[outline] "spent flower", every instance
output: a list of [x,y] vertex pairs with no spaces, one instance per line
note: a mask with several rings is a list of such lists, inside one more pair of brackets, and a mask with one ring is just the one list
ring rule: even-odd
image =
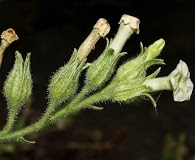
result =
[[110,27],[108,23],[105,19],[102,18],[97,21],[88,37],[85,40],[80,46],[78,50],[78,51],[75,49],[69,62],[59,69],[56,72],[52,77],[50,81],[49,88],[49,97],[50,103],[57,105],[61,104],[64,101],[71,97],[77,90],[79,81],[79,77],[81,73],[86,66],[87,66],[86,62],[86,58],[97,42],[101,37],[105,37],[108,33],[110,31]]
[[99,56],[99,58],[92,63],[88,69],[86,75],[86,84],[93,90],[101,87],[111,76],[114,70],[116,64],[120,58],[121,57],[126,54],[125,52],[121,53],[120,53],[124,45],[129,38],[134,32],[139,33],[139,26],[140,20],[135,17],[124,14],[121,18],[120,22],[119,23],[120,25],[117,33],[113,40],[109,43],[110,42],[107,42],[107,46],[103,53]]

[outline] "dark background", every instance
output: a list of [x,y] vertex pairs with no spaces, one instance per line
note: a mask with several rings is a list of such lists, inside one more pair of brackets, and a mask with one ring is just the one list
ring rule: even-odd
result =
[[[165,61],[167,65],[163,67],[160,76],[164,76],[170,73],[176,66],[180,59],[184,60],[188,64],[191,74],[192,82],[195,78],[194,68],[195,58],[194,54],[195,46],[195,1],[191,0],[174,0],[152,1],[130,0],[92,0],[94,1],[86,0],[82,1],[76,0],[67,1],[63,0],[52,1],[36,0],[0,0],[0,32],[10,27],[16,31],[19,37],[19,41],[15,42],[6,50],[0,72],[0,86],[2,91],[3,83],[7,74],[12,67],[14,60],[14,54],[15,50],[19,50],[25,58],[27,51],[32,53],[31,63],[33,80],[34,80],[33,93],[29,110],[25,110],[27,117],[26,123],[32,123],[39,117],[46,107],[47,85],[50,76],[61,66],[68,60],[74,48],[78,48],[82,42],[90,32],[94,24],[99,18],[103,18],[107,19],[111,26],[111,30],[107,37],[112,39],[117,31],[119,21],[122,14],[128,14],[137,17],[141,20],[139,35],[133,35],[122,50],[130,53],[122,60],[124,61],[138,54],[140,50],[139,43],[141,42],[146,46],[161,38],[165,39],[166,45],[161,56]],[[14,159],[23,160],[34,160],[40,159],[45,160],[60,159],[83,160],[122,159],[145,160],[171,160],[170,156],[178,156],[173,160],[179,160],[179,154],[185,153],[182,159],[187,159],[192,160],[195,155],[195,124],[194,93],[189,102],[177,103],[173,101],[171,92],[163,91],[157,103],[157,115],[151,103],[147,101],[126,105],[114,103],[98,104],[106,108],[102,111],[85,110],[71,118],[64,119],[49,128],[32,135],[30,138],[34,139],[38,142],[33,145],[28,145],[10,144],[3,146],[0,145],[0,159],[10,160]],[[2,128],[6,121],[6,116],[7,112],[5,99],[1,93],[0,102],[0,126]],[[105,40],[103,39],[97,43],[96,48],[89,56],[89,63],[100,54],[105,46]],[[185,138],[182,142],[181,137]]]

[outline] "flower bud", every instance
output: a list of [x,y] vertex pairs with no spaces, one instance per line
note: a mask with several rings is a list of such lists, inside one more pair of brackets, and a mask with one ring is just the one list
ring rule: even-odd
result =
[[139,98],[140,97],[145,97],[149,98],[152,102],[155,107],[157,105],[156,104],[153,98],[150,94],[152,91],[151,87],[148,87],[148,85],[145,85],[145,81],[149,79],[154,78],[156,77],[160,70],[160,69],[156,70],[155,72],[148,76],[147,75],[147,70],[150,66],[158,64],[164,64],[164,60],[155,58],[157,57],[164,46],[164,40],[161,39],[155,42],[147,48],[145,46],[144,50],[141,44],[141,53],[135,58],[126,62],[118,68],[116,74],[111,82],[110,87],[112,92],[110,93],[113,99],[119,102],[130,102]]
[[[144,50],[142,44],[141,45],[141,53],[136,57],[135,58],[128,61],[122,65],[117,69],[117,72],[114,78],[114,81],[118,81],[120,82],[129,79],[134,79],[142,77],[146,77],[146,72],[149,67],[153,65],[165,64],[163,63],[165,62],[161,59],[152,59],[156,57],[157,57],[162,49],[162,46],[164,46],[164,40],[161,39],[154,42],[154,43],[147,48],[145,46]],[[158,51],[158,55],[157,53]]]
[[162,38],[156,41],[148,47],[147,52],[148,56],[147,54],[146,61],[149,60],[150,60],[157,57],[161,52],[165,45],[165,42]]
[[55,104],[55,105],[59,105],[61,103],[66,100],[75,93],[78,87],[78,83],[80,74],[84,68],[84,67],[86,63],[86,59],[82,61],[80,61],[76,55],[77,53],[77,51],[75,50],[71,58],[67,64],[66,64],[58,70],[57,71],[53,76],[50,81],[49,88],[48,87],[50,103],[51,102]]
[[30,70],[30,53],[28,53],[24,63],[23,60],[22,55],[17,51],[16,50],[15,57],[16,57],[13,69],[12,69],[7,78],[5,81],[4,87],[3,90],[4,95],[6,98],[8,105],[9,108],[12,109],[19,109],[20,106],[28,99],[31,94],[32,90],[32,82]]
[[134,79],[145,76],[146,74],[146,69],[144,63],[145,58],[143,56],[139,57],[138,55],[138,57],[129,61],[128,61],[119,67],[116,74],[114,78],[114,81],[118,81],[118,82]]

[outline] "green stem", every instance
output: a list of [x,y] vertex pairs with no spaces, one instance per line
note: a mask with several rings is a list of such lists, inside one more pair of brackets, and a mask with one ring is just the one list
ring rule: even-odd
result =
[[7,123],[6,124],[2,132],[0,132],[0,136],[2,136],[8,134],[12,129],[15,122],[15,118],[17,114],[17,110],[9,110]]
[[86,94],[85,92],[81,92],[80,95],[78,93],[78,97],[62,110],[60,111],[59,111],[50,118],[50,122],[53,122],[66,115],[68,115],[84,107],[88,107],[93,104],[98,102],[105,101],[110,99],[109,88],[106,87],[105,89],[101,90],[102,91],[95,93],[97,94],[92,95],[81,101],[80,102],[80,97],[82,97]]
[[47,125],[47,122],[49,118],[53,112],[55,108],[55,105],[52,103],[50,103],[41,119],[37,122],[18,131],[13,132],[4,136],[1,135],[0,140],[1,141],[5,142],[8,141],[12,140],[16,140],[26,135],[30,134],[43,128]]
[[70,104],[63,109],[57,112],[53,115],[52,114],[55,108],[55,106],[52,102],[47,109],[41,119],[37,122],[18,131],[13,132],[4,136],[1,136],[0,139],[1,142],[5,142],[13,140],[16,140],[27,135],[39,130],[43,128],[62,117],[70,114],[81,108],[86,106],[87,107],[94,103],[107,100],[110,99],[110,95],[108,91],[107,87],[99,92],[83,100],[82,100],[83,98],[89,91],[88,87],[84,87],[82,91],[76,96]]
[[[4,136],[2,136],[0,137],[0,141],[4,142],[12,140],[16,140],[27,135],[39,130],[52,123],[49,123],[54,121],[57,119],[54,119],[51,121],[51,119],[49,119],[52,115],[55,109],[55,103],[50,103],[41,119],[37,122],[18,131],[13,132]],[[88,91],[88,88],[84,88],[81,93],[77,95],[77,96],[71,103],[71,105],[67,105],[70,107],[68,108],[72,108],[69,106],[73,106],[77,104],[77,102],[81,100],[85,95]],[[65,116],[63,115],[70,114],[72,111],[72,109],[69,110],[64,113],[64,109],[61,111],[59,111],[56,113],[61,112],[65,114],[60,116],[60,117]]]
[[88,92],[89,94],[90,87],[85,86],[79,94],[77,94],[77,95],[70,104],[63,108],[62,110],[58,111],[52,116],[51,117],[49,120],[51,122],[53,122],[64,116],[66,116],[66,115],[71,113],[75,111],[76,111],[75,108],[75,107],[82,98],[84,98],[84,97]]

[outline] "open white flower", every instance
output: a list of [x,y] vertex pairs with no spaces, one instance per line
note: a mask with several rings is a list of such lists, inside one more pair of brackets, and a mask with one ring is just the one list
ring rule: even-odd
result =
[[183,61],[181,59],[177,66],[169,75],[170,76],[154,78],[150,79],[150,78],[145,80],[143,83],[143,85],[144,85],[152,91],[156,91],[167,90],[173,91],[173,97],[174,101],[180,102],[190,100],[190,99],[193,89],[194,86],[190,78],[190,73],[187,64]]
[[170,77],[170,81],[173,88],[173,95],[174,101],[180,102],[188,100],[190,100],[190,99],[193,89],[194,86],[190,78],[190,73],[187,65],[184,61],[180,60],[180,61],[175,69],[175,70],[172,71],[169,76]]

